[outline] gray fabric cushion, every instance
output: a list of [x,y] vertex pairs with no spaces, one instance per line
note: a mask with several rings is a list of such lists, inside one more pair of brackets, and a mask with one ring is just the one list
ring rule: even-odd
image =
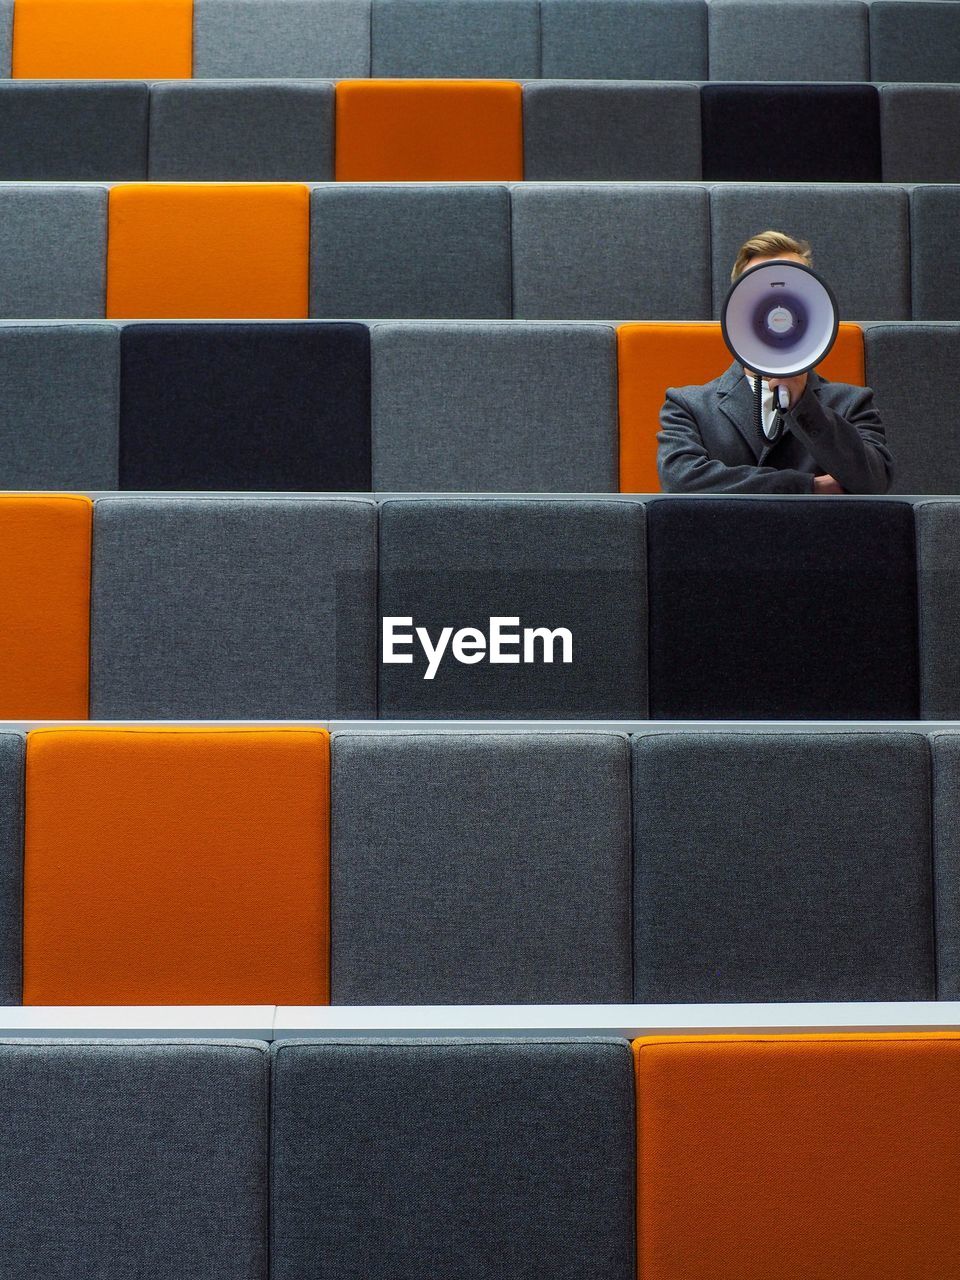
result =
[[95,717],[175,718],[360,718],[376,715],[376,508],[361,500],[198,498],[177,499],[104,498],[95,506],[91,670],[91,714]]
[[373,488],[398,491],[523,491],[604,492],[618,489],[618,441],[616,339],[612,327],[582,325],[418,323],[374,325],[372,332],[373,384]]
[[640,504],[628,501],[388,500],[380,509],[380,607],[382,616],[411,617],[436,644],[442,628],[478,628],[486,635],[491,617],[519,617],[518,628],[568,629],[572,636],[572,662],[563,664],[559,641],[551,665],[542,661],[544,645],[537,643],[533,662],[504,665],[484,661],[469,666],[448,651],[430,681],[424,652],[416,638],[405,652],[414,656],[410,665],[380,663],[380,714],[385,718],[634,718],[646,715],[646,559],[644,510]]
[[630,1002],[632,986],[629,898],[631,885],[629,750],[625,736],[564,733],[483,734],[336,733],[333,751],[331,885],[331,1001],[335,1004],[478,1004]]
[[960,133],[960,85],[906,85],[888,84],[880,87],[882,152],[884,182],[960,183],[960,148],[956,141]]
[[117,488],[119,332],[112,324],[18,325],[0,323],[0,489],[110,489]]
[[705,79],[707,75],[707,5],[701,0],[541,0],[542,74],[543,78],[582,79],[662,80]]
[[0,83],[0,180],[46,180],[61,181],[145,179],[147,169],[147,135],[148,89],[146,83],[86,83],[12,80]]
[[21,1004],[22,980],[23,825],[24,821],[24,740],[18,733],[0,733],[0,1006]]
[[644,185],[542,185],[529,183],[512,188],[515,316],[530,319],[709,319],[709,203],[706,189],[698,186]]
[[960,320],[960,241],[957,237],[957,229],[960,218],[960,185],[923,186],[913,189],[910,196],[913,302],[913,318],[920,320]]
[[0,1088],[4,1101],[0,1121],[0,1222],[4,1280],[146,1277],[156,1280],[266,1280],[268,1077],[268,1046],[257,1042],[45,1041],[0,1042]]
[[953,732],[931,735],[933,762],[933,823],[937,956],[937,997],[944,1000],[960,1000],[960,734]]
[[873,0],[870,6],[871,75],[874,80],[960,83],[960,4],[933,0],[924,4],[918,0]]
[[909,269],[910,235],[906,192],[901,189],[871,184],[730,184],[712,187],[710,196],[713,242],[714,319],[718,317],[730,284],[730,271],[742,242],[764,229],[775,228],[811,241],[815,267],[830,283],[836,295],[842,321],[910,319],[910,290]]
[[333,132],[334,92],[332,82],[265,82],[243,83],[189,81],[158,83],[151,87],[150,141],[150,178],[159,180],[238,181],[326,180],[333,178]]
[[372,77],[488,78],[501,79],[539,76],[539,0],[374,0],[372,12]]
[[924,1000],[935,998],[928,747],[925,736],[907,733],[720,733],[642,735],[634,740],[636,998],[638,1002]]
[[14,0],[0,0],[0,77],[9,77],[11,73],[13,6]]
[[447,318],[509,318],[511,313],[509,193],[505,187],[482,185],[333,184],[314,188],[311,197],[310,315],[322,318],[404,317]]
[[921,678],[921,713],[925,719],[960,720],[960,502],[941,501],[920,504],[916,510],[919,551],[920,643]]
[[107,211],[107,191],[105,187],[56,185],[0,185],[0,318],[76,318],[103,317],[105,310]]
[[960,366],[960,324],[909,324],[868,326],[865,331],[866,382],[873,388],[894,460],[893,491],[911,495],[960,493],[960,432],[956,418],[948,408],[956,394],[957,370]]
[[635,1280],[635,1131],[632,1063],[626,1041],[610,1041],[431,1042],[277,1043],[273,1052],[271,1267],[272,1280],[304,1280],[326,1276],[407,1280],[412,1277],[529,1280]]
[[709,79],[732,81],[863,81],[869,79],[868,6],[859,0],[746,0],[709,0]]
[[697,84],[540,81],[523,85],[524,175],[527,180],[585,180],[654,181],[698,180],[701,175],[700,93]]
[[194,15],[193,69],[194,78],[325,78],[364,77],[370,74],[370,0],[338,0],[334,3],[320,3],[316,0],[195,0]]

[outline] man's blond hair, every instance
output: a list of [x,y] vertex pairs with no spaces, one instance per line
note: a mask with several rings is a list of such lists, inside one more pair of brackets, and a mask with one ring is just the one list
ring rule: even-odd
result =
[[797,239],[783,232],[772,230],[766,230],[748,239],[739,250],[731,274],[731,281],[735,280],[742,274],[750,260],[755,257],[769,257],[790,253],[802,256],[808,266],[812,266],[812,247],[806,240]]

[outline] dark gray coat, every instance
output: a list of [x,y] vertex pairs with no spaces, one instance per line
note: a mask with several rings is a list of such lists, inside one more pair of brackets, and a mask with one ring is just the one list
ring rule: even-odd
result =
[[814,475],[829,474],[850,494],[881,494],[890,489],[893,463],[871,389],[828,381],[812,371],[801,399],[784,414],[784,430],[779,440],[771,445],[761,441],[756,431],[753,386],[737,361],[722,376],[707,384],[667,389],[658,436],[658,470],[664,492],[812,493]]

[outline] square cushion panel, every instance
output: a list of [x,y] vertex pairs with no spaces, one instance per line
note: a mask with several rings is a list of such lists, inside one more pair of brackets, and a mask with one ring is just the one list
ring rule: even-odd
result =
[[[857,0],[775,0],[709,0],[709,78],[715,81],[863,81],[869,79],[868,5]],[[769,42],[769,32],[774,27],[777,33],[775,50]]]
[[480,1280],[500,1275],[515,1280],[634,1280],[635,1140],[629,1051],[623,1041],[430,1042],[279,1043],[273,1047],[271,1273],[275,1280],[293,1280],[330,1275],[398,1280],[424,1275]]
[[0,324],[0,399],[5,411],[0,417],[0,489],[115,489],[118,483],[119,333],[115,326],[101,322],[88,324]]
[[[654,493],[661,489],[657,468],[657,439],[660,410],[664,402],[666,389],[713,381],[729,366],[730,355],[717,322],[656,324],[643,322],[621,326],[617,329],[619,394],[620,488],[623,492]],[[817,369],[828,380],[864,386],[864,336],[860,326],[841,322],[834,347]]]
[[943,1000],[960,999],[960,733],[944,732],[931,735],[933,762],[933,820],[937,961],[937,996]]
[[22,952],[24,740],[20,734],[0,732],[0,1006],[20,1004],[22,993]]
[[871,76],[876,81],[933,82],[957,84],[960,77],[960,7],[956,3],[926,2],[919,0],[875,0],[870,7]]
[[625,736],[567,733],[479,734],[337,733],[334,742],[332,864],[332,1002],[339,1004],[477,1004],[630,1002],[632,995],[630,912],[629,748]]
[[16,0],[14,11],[13,50],[13,77],[44,79],[139,79],[189,77],[192,73],[192,36],[193,0],[56,0]]
[[358,491],[370,489],[370,337],[365,325],[306,323],[298,324],[136,324],[123,327],[120,438],[120,486],[125,489]]
[[658,500],[648,508],[650,623],[650,716],[659,719],[914,719],[918,713],[916,550],[912,507],[894,502],[685,498]]
[[110,227],[107,262],[107,314],[112,317],[175,318],[303,318],[308,314],[309,192],[304,185],[154,184],[119,185],[110,190]]
[[707,5],[701,0],[589,0],[541,0],[542,77],[560,79],[651,80],[701,80],[707,78]]
[[377,515],[374,503],[360,500],[262,499],[254,498],[106,499],[97,502],[93,621],[92,704],[95,717],[154,718],[364,718],[376,715],[376,585]]
[[539,3],[535,0],[372,0],[372,75],[376,77],[499,78],[537,77],[540,73]]
[[930,1000],[935,998],[929,748],[923,735],[904,733],[709,733],[641,734],[633,743],[636,977],[635,999],[640,1003],[792,1001]]
[[252,1042],[60,1041],[10,1041],[0,1046],[0,1085],[5,1100],[0,1125],[0,1147],[6,1155],[0,1170],[0,1214],[5,1280],[70,1280],[74,1277],[150,1276],[154,1280],[267,1280],[266,1221],[268,1058],[265,1045]]
[[852,84],[755,85],[747,84],[704,84],[701,90],[703,133],[703,176],[705,180],[738,181],[881,182],[881,154],[879,98],[876,86]]
[[916,508],[919,547],[920,633],[922,672],[922,694],[921,711],[924,718],[938,720],[960,719],[960,501],[924,502]]
[[801,1280],[898,1280],[949,1276],[960,1245],[960,1220],[955,1212],[956,1169],[960,1163],[960,1036],[911,1034],[895,1035],[737,1037],[637,1041],[640,1272],[645,1280]]
[[374,488],[381,491],[515,491],[600,492],[616,489],[617,428],[615,346],[613,330],[601,325],[548,325],[474,322],[466,324],[436,323],[381,324],[373,327],[373,382]]
[[148,88],[146,84],[101,83],[85,84],[9,81],[0,81],[0,180],[23,181],[27,180],[64,181],[142,179],[147,177],[147,136]]
[[107,241],[107,189],[101,186],[37,185],[0,185],[0,318],[99,318],[104,315]]
[[504,80],[370,80],[340,80],[336,87],[335,175],[339,181],[517,181],[523,177],[523,146],[520,83]]
[[151,180],[240,181],[326,180],[333,177],[333,85],[329,82],[189,82],[153,84],[150,101],[150,175]]
[[913,318],[919,320],[960,320],[960,246],[955,237],[960,208],[960,186],[954,185],[917,186],[910,192]]
[[0,497],[0,720],[84,719],[88,716],[90,583],[92,503],[82,496],[5,496]]
[[[413,663],[380,665],[380,715],[385,718],[637,718],[646,715],[645,533],[643,507],[630,502],[469,500],[389,500],[380,507],[380,615],[413,620],[394,624],[414,636],[409,646],[397,651]],[[484,637],[484,648],[455,657],[452,634],[430,680],[426,651],[414,629],[422,628],[432,649],[448,626],[453,633],[474,628]],[[504,645],[505,663],[491,663],[486,638],[493,618],[506,618],[505,633],[520,633],[521,643]],[[528,651],[521,645],[524,630],[530,631]],[[552,635],[550,640],[532,635],[539,628]]]
[[960,150],[954,142],[960,131],[960,85],[915,85],[887,84],[880,86],[881,124],[884,180],[889,182],[960,183]]
[[12,44],[13,14],[13,0],[0,0],[0,76],[9,77],[11,70]]
[[370,0],[339,0],[335,3],[319,3],[315,0],[194,0],[194,74],[199,78],[330,78],[338,76],[366,76],[370,74]]
[[248,728],[39,728],[28,735],[24,884],[24,1005],[326,1004],[329,987],[329,738],[324,730]]

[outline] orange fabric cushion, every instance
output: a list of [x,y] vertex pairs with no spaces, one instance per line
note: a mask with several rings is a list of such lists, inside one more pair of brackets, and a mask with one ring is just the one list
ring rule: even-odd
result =
[[119,318],[304,318],[308,315],[309,189],[301,184],[179,184],[138,183],[118,185],[110,190],[107,268],[107,316]]
[[23,1003],[53,1005],[326,1003],[329,997],[329,737],[324,730],[217,727],[90,727],[34,730],[27,739],[24,893]]
[[646,1280],[937,1280],[955,1275],[960,1247],[960,1034],[658,1038],[635,1043],[639,1138],[639,1271]]
[[14,6],[12,76],[22,78],[100,79],[189,78],[192,74],[193,0],[17,0]]
[[0,719],[85,719],[88,715],[89,627],[92,502],[81,496],[0,496]]
[[523,178],[522,91],[519,82],[486,80],[370,80],[343,80],[336,85],[335,175],[338,180],[358,181],[441,180],[519,180]]
[[[665,399],[666,388],[706,383],[721,375],[734,360],[723,340],[719,322],[685,323],[629,323],[618,328],[620,455],[620,491],[651,494],[660,491],[656,462],[659,413]],[[832,350],[817,370],[828,380],[864,385],[863,333],[858,324],[842,323]]]

